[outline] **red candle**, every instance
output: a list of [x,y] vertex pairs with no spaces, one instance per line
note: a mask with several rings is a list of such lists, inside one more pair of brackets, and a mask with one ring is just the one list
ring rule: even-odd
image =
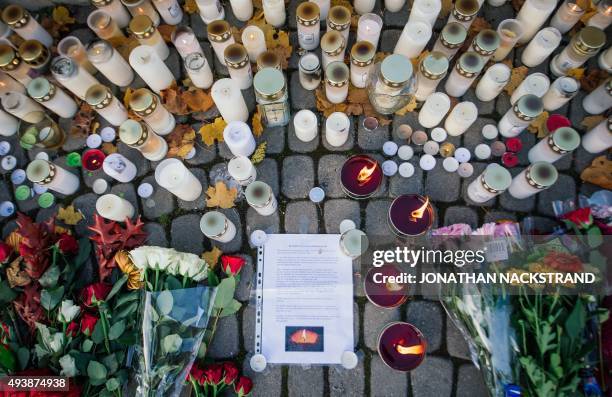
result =
[[551,133],[553,132],[557,129],[563,127],[571,127],[571,121],[566,117],[562,115],[556,114],[552,114],[554,115],[550,115],[546,121],[546,128],[550,134]]
[[403,322],[396,322],[390,324],[383,329],[378,340],[378,352],[383,362],[393,369],[405,372],[410,371],[418,367],[422,362],[425,356],[427,344],[422,334],[416,327],[411,324]]
[[364,280],[364,290],[368,299],[375,305],[379,307],[388,308],[396,307],[404,303],[407,299],[407,295],[408,289],[406,284],[401,284],[386,282],[382,284],[383,276],[399,276],[401,273],[394,265],[386,264],[380,267],[373,267],[368,271]]
[[417,194],[409,194],[397,197],[392,203],[389,210],[388,219],[390,227],[395,234],[400,237],[415,237],[423,234],[431,228],[434,218],[434,213],[429,201],[428,197]]
[[106,156],[101,150],[95,149],[90,149],[83,154],[82,159],[82,167],[88,171],[95,171],[101,168],[103,164],[104,160]]
[[349,197],[357,199],[364,199],[373,195],[379,188],[383,179],[383,174],[382,169],[376,160],[366,155],[356,155],[349,158],[344,164],[341,170],[341,182],[343,190]]

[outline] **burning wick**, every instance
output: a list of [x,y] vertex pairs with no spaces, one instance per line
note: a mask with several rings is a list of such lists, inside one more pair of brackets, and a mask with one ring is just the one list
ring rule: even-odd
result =
[[423,218],[424,213],[429,203],[429,197],[426,197],[426,199],[423,205],[417,209],[412,211],[410,217],[411,222],[416,222],[418,218],[419,219]]
[[370,167],[366,166],[363,167],[360,171],[357,177],[357,180],[360,186],[370,181],[371,178],[373,174],[377,167],[377,163],[373,163]]
[[403,341],[403,340],[394,345],[397,352],[403,355],[419,355],[423,353],[424,349],[422,345],[404,346],[402,345]]

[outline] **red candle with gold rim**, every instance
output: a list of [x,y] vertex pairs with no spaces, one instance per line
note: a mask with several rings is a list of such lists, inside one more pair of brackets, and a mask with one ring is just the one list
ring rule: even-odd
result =
[[395,322],[386,326],[382,331],[378,340],[378,352],[383,362],[393,369],[405,372],[410,371],[418,367],[422,362],[426,353],[427,343],[421,332],[416,327],[411,324],[403,322]]
[[399,276],[402,272],[393,265],[387,264],[380,267],[372,267],[367,273],[364,279],[364,290],[367,297],[375,306],[386,308],[394,308],[404,303],[407,299],[407,295],[408,289],[406,284],[386,283],[375,282],[382,280],[383,276]]
[[408,194],[397,197],[392,203],[389,209],[388,218],[389,226],[396,235],[400,237],[413,237],[421,235],[427,232],[432,226],[434,219],[434,213],[428,197],[417,194]]
[[349,197],[357,199],[364,199],[373,195],[379,188],[382,182],[383,176],[382,168],[376,160],[366,155],[354,155],[345,162],[341,170],[341,182],[343,190]]
[[101,150],[95,149],[90,149],[83,154],[82,159],[82,167],[88,171],[95,171],[101,168],[103,165],[104,160],[106,156]]

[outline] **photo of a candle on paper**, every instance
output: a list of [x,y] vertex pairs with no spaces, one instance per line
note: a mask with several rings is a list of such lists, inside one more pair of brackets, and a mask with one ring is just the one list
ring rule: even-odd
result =
[[285,329],[285,351],[290,352],[292,351],[297,352],[323,352],[324,348],[324,327],[307,327],[287,326]]

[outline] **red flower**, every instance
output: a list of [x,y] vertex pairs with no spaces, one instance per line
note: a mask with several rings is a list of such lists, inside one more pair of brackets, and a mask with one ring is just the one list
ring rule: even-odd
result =
[[189,380],[192,379],[196,382],[200,384],[203,384],[204,372],[202,368],[195,364],[193,365],[192,365],[191,369],[188,375],[187,376],[187,381],[191,381]]
[[224,364],[223,362],[224,375],[225,373],[224,379],[224,383],[227,385],[233,384],[235,382],[239,375],[239,371],[235,363],[231,362],[225,362]]
[[76,238],[70,234],[64,233],[60,237],[57,244],[60,250],[63,254],[77,254],[79,247],[78,242]]
[[522,143],[520,139],[516,137],[512,137],[514,138],[508,138],[505,143],[508,151],[516,153],[520,151],[522,148]]
[[108,295],[111,289],[112,289],[112,285],[100,282],[92,284],[84,288],[81,293],[81,298],[84,304],[88,306],[93,306],[93,298],[95,297],[96,301],[100,301],[105,299]]
[[220,384],[223,380],[223,367],[218,364],[207,365],[203,370],[205,379],[203,383],[212,385],[216,385]]
[[235,392],[237,393],[238,397],[242,397],[247,396],[251,393],[253,387],[253,383],[251,379],[245,376],[241,376],[235,384],[234,387]]
[[544,264],[557,270],[565,272],[578,272],[582,271],[583,267],[581,260],[576,256],[571,254],[559,252],[551,251],[546,255],[543,259]]
[[77,322],[73,321],[71,321],[68,326],[66,330],[66,335],[74,337],[77,336],[79,329],[79,325]]
[[81,330],[85,335],[90,336],[92,333],[98,320],[98,317],[87,312],[84,312],[81,319]]
[[223,255],[221,258],[222,268],[224,272],[230,276],[235,276],[239,273],[246,262],[242,257],[237,256]]
[[590,207],[581,208],[570,212],[562,216],[562,219],[570,222],[577,226],[577,227],[582,229],[586,229],[593,223],[593,219],[591,215],[591,211]]
[[13,251],[12,247],[7,244],[4,242],[0,242],[0,263],[2,263],[7,262],[11,255]]

